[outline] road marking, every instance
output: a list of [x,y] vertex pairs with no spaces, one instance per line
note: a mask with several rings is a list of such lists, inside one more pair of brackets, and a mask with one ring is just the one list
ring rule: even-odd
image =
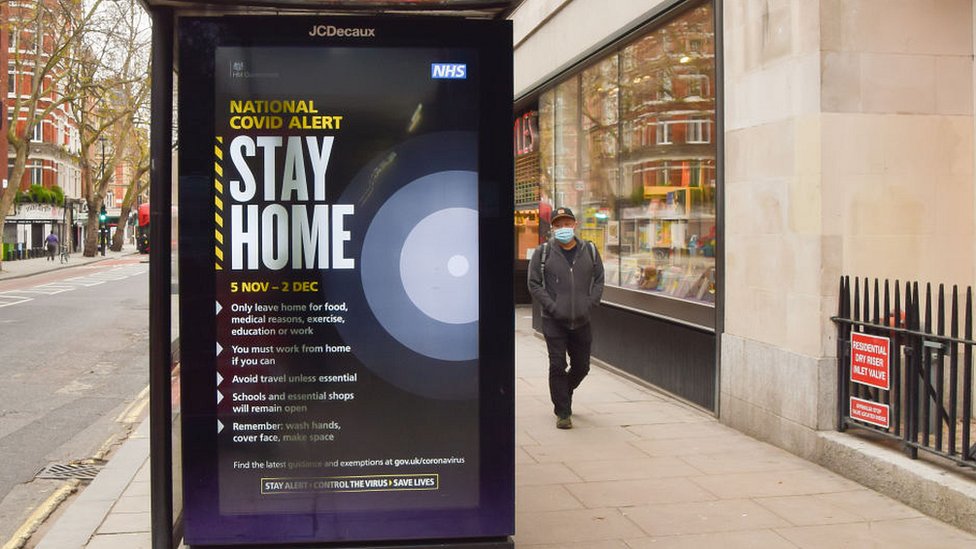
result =
[[61,486],[44,501],[25,521],[7,542],[3,545],[2,549],[21,549],[36,531],[64,500],[77,490],[81,483],[78,479],[72,479]]
[[104,283],[104,281],[98,280],[92,280],[87,277],[74,277],[65,279],[65,283],[70,281],[73,284],[78,284],[87,287],[92,286],[99,285]]
[[67,286],[51,284],[45,284],[26,290],[21,290],[21,292],[27,292],[48,295],[52,295],[65,292],[75,288],[72,286]]
[[55,391],[57,394],[80,395],[86,393],[92,388],[92,385],[81,382],[77,380],[73,380],[67,385]]
[[5,295],[2,293],[0,293],[0,308],[17,304],[33,300],[33,298],[13,295]]
[[100,285],[110,281],[122,280],[143,274],[149,270],[145,264],[132,265],[115,267],[109,270],[65,279],[61,281],[43,284],[29,288],[0,292],[0,308],[26,302],[34,299],[38,295],[54,295],[82,288]]
[[135,423],[149,402],[148,394],[150,387],[147,385],[135,398],[117,417],[115,421],[119,423]]

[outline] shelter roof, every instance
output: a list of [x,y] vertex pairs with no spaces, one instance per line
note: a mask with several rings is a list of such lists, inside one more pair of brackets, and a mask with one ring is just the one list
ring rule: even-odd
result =
[[434,15],[489,19],[505,18],[524,0],[244,0],[140,0],[147,9],[158,7],[171,7],[180,12],[189,12],[201,14],[214,13],[232,13],[237,14],[260,13],[311,13],[334,14],[360,14],[365,15],[388,14]]

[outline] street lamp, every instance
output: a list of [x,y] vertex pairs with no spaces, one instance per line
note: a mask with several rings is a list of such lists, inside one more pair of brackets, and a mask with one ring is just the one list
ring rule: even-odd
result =
[[104,176],[105,154],[105,143],[106,139],[104,136],[100,136],[99,139],[101,151],[100,175],[100,179]]
[[[99,214],[99,235],[101,255],[106,256],[107,238],[107,216],[106,207],[103,200]],[[105,159],[105,144],[106,138],[103,136],[99,136],[100,147],[101,151],[101,157],[99,177],[99,183],[101,184],[104,177]]]

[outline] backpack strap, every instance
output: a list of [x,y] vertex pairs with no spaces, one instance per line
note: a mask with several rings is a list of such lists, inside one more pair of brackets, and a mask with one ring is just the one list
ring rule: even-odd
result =
[[[596,260],[597,254],[596,250],[595,245],[592,241],[586,240],[586,246],[590,254],[591,258],[591,262],[594,267],[596,264]],[[593,287],[595,283],[595,272],[591,273],[590,286],[589,291],[592,293]]]
[[548,241],[542,244],[541,256],[540,263],[541,270],[542,286],[544,290],[546,286],[545,267],[549,252],[549,245]]

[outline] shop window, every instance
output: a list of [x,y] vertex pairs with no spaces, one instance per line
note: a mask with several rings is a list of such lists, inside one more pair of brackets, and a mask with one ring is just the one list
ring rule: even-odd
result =
[[[569,206],[577,212],[578,232],[580,237],[593,242],[603,254],[607,248],[608,223],[614,206],[616,190],[619,186],[619,130],[618,121],[620,106],[619,57],[614,55],[597,62],[581,73],[581,125],[584,146],[581,156],[582,184],[567,202],[556,204]],[[617,284],[615,271],[611,270],[607,282],[611,284]]]
[[579,81],[577,76],[556,87],[554,110],[554,118],[555,130],[554,134],[555,176],[554,180],[557,185],[569,183],[575,184],[579,177],[579,127],[580,123],[579,100]]
[[716,151],[712,134],[715,126],[715,61],[711,3],[701,3],[644,32],[546,90],[539,97],[539,209],[516,214],[526,228],[538,222],[540,240],[548,235],[548,216],[552,207],[569,206],[577,212],[580,236],[595,243],[604,259],[607,286],[617,295],[639,296],[642,303],[661,302],[642,296],[648,294],[708,305],[715,301],[716,189]]
[[607,287],[706,304],[715,302],[716,189],[715,150],[712,134],[715,122],[715,99],[711,84],[715,74],[711,3],[692,8],[643,34],[562,81],[540,96],[540,169],[544,177],[551,173],[554,205],[566,205],[578,212],[581,236],[596,243],[605,261]]

